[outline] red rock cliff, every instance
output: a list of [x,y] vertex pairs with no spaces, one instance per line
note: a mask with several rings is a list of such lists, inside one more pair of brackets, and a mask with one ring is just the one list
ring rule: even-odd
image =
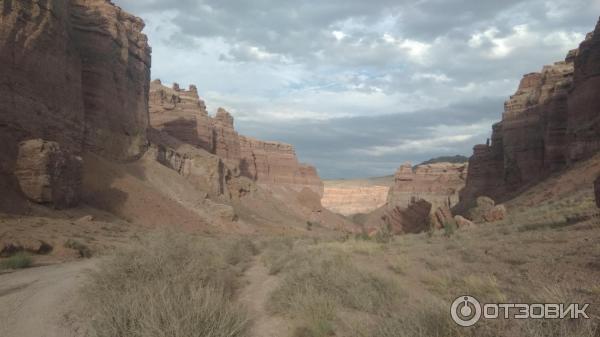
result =
[[33,139],[55,142],[66,155],[70,153],[77,155],[88,149],[110,159],[127,160],[139,157],[146,149],[147,105],[150,59],[150,47],[141,31],[144,25],[142,20],[126,13],[107,0],[49,0],[45,1],[4,1],[0,13],[0,152],[0,189],[10,189],[15,186],[14,170],[20,142]]
[[475,146],[473,155],[470,159],[466,187],[461,193],[461,206],[467,206],[478,196],[485,195],[497,200],[502,200],[508,198],[521,189],[543,179],[553,172],[559,171],[573,163],[590,157],[600,149],[600,98],[597,94],[600,88],[600,22],[595,32],[590,34],[577,50],[570,51],[565,60],[543,68],[541,72],[525,75],[517,91],[505,104],[505,108],[501,121],[493,126],[491,144]]
[[299,191],[308,187],[322,196],[323,190],[323,185],[314,167],[299,163],[293,146],[277,142],[266,142],[240,135],[235,131],[233,117],[221,107],[214,117],[209,116],[205,104],[199,97],[195,86],[190,86],[190,90],[181,90],[177,84],[170,88],[163,86],[159,80],[151,83],[150,94],[150,123],[152,127],[161,130],[182,141],[203,149],[224,159],[230,166],[237,167],[241,174],[261,184],[270,185],[287,186]]
[[434,209],[438,207],[446,206],[451,207],[458,203],[459,196],[458,193],[464,187],[465,183],[467,168],[467,164],[438,163],[418,166],[413,169],[409,162],[400,166],[395,175],[394,184],[389,191],[387,199],[387,203],[398,207],[405,208],[416,201],[422,199],[432,204]]

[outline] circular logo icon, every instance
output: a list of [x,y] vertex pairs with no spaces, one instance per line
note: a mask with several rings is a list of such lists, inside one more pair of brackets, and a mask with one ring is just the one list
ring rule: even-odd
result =
[[451,310],[451,315],[453,320],[459,325],[465,327],[473,326],[481,318],[482,310],[480,302],[472,296],[465,295],[459,297],[452,303]]

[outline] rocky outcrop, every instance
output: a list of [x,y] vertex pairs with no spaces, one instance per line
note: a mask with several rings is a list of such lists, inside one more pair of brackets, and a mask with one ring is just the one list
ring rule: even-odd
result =
[[430,224],[433,229],[442,229],[451,224],[454,220],[453,214],[448,206],[443,206],[431,213],[430,219]]
[[306,186],[322,196],[323,191],[323,185],[314,167],[299,163],[293,146],[284,143],[262,141],[240,135],[235,131],[233,117],[226,110],[219,108],[215,116],[211,117],[206,110],[206,105],[199,97],[195,86],[190,86],[189,90],[181,90],[178,84],[170,88],[163,86],[159,80],[152,82],[150,92],[150,122],[153,127],[181,141],[202,149],[223,159],[231,167],[239,170],[240,174],[266,186],[273,185],[290,187],[299,192]]
[[147,37],[141,32],[145,25],[142,20],[123,11],[109,1],[101,0],[76,0],[70,2],[71,39],[76,46],[81,59],[81,93],[85,110],[85,144],[86,148],[109,159],[126,160],[139,157],[147,147],[146,132],[148,122],[148,96],[151,60]]
[[364,226],[369,235],[373,234],[384,229],[395,235],[411,233],[418,233],[426,231],[430,228],[430,216],[432,209],[432,204],[424,200],[416,200],[405,207],[395,206],[393,207],[385,206],[371,213]]
[[395,175],[395,181],[389,192],[387,199],[388,205],[406,207],[418,200],[425,200],[432,204],[435,209],[442,206],[453,207],[459,200],[459,191],[464,187],[466,177],[467,165],[459,163],[437,163],[417,166],[413,169],[410,163],[404,163],[397,171]]
[[585,41],[581,43],[577,52],[571,56],[574,62],[573,88],[568,97],[567,134],[568,151],[567,155],[570,161],[578,161],[588,158],[600,149],[600,100],[598,93],[600,86],[600,20],[592,33],[587,35]]
[[441,162],[421,165],[414,167],[409,163],[402,164],[395,174],[393,184],[388,193],[385,205],[367,216],[364,224],[368,232],[389,228],[394,234],[422,232],[431,229],[441,229],[450,223],[454,223],[453,215],[451,209],[459,200],[459,191],[464,187],[467,170],[467,163],[445,163]]
[[578,49],[570,52],[565,60],[543,68],[541,72],[528,74],[524,76],[516,93],[506,102],[501,122],[494,124],[491,143],[475,146],[473,155],[470,159],[466,187],[461,193],[461,204],[459,208],[463,211],[473,206],[475,199],[481,195],[487,195],[497,200],[506,200],[525,188],[574,163],[590,157],[600,149],[600,99],[597,94],[600,83],[600,28],[600,22],[594,33],[588,35]]
[[241,152],[241,166],[242,174],[254,178],[259,184],[288,186],[299,192],[306,187],[311,189],[321,197],[323,194],[323,184],[319,177],[315,167],[308,165],[299,163],[294,149],[292,145],[276,142],[269,142],[261,141],[248,137],[240,136]]
[[386,201],[389,190],[389,186],[355,186],[332,187],[325,185],[324,194],[321,201],[324,207],[332,211],[346,216],[361,213],[368,213],[384,205]]
[[468,211],[468,218],[472,221],[476,223],[490,222],[501,221],[506,217],[507,213],[506,207],[503,205],[496,205],[494,200],[488,197],[482,197],[484,196],[476,198],[476,206],[472,208]]
[[454,219],[458,228],[461,229],[467,229],[476,227],[476,225],[471,221],[459,215],[455,215]]
[[140,157],[146,146],[148,79],[150,62],[150,49],[142,32],[143,22],[105,0],[50,0],[45,2],[5,1],[0,12],[0,110],[0,174],[9,177],[13,176],[21,141],[38,138],[57,143],[61,150],[76,155],[86,149],[111,159],[124,160]]
[[183,176],[200,191],[204,191],[210,196],[214,198],[218,198],[222,196],[229,197],[227,186],[227,182],[234,174],[220,158],[203,150],[184,143],[163,132],[153,129],[149,129],[148,136],[151,143],[151,151],[155,159],[161,164],[170,168]]
[[22,191],[31,201],[44,204],[51,204],[58,208],[62,208],[76,205],[79,200],[82,178],[82,159],[61,150],[58,143],[36,139],[22,142],[19,147],[19,152],[16,164],[15,174]]

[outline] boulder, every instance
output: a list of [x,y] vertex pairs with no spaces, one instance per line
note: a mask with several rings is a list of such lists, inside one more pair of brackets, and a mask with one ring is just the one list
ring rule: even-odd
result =
[[472,208],[468,211],[468,216],[470,220],[476,223],[493,222],[502,220],[506,217],[507,213],[507,208],[503,205],[495,205],[494,200],[488,197],[483,196],[477,198],[476,202],[476,206]]
[[468,211],[468,218],[476,223],[485,222],[485,215],[492,210],[495,206],[494,200],[485,196],[481,196],[476,199],[476,205]]
[[484,218],[486,222],[491,222],[500,221],[504,219],[506,217],[507,213],[506,207],[503,205],[497,205],[483,215]]
[[438,208],[437,208],[435,212],[431,215],[431,224],[432,228],[436,229],[440,229],[444,228],[453,221],[453,217],[452,212],[448,206],[443,206]]
[[19,252],[28,252],[34,254],[41,254],[41,255],[50,253],[54,249],[51,245],[46,242],[42,240],[30,239],[17,239],[4,242],[0,241],[0,257],[8,257],[13,255]]
[[472,228],[476,226],[473,222],[459,215],[458,215],[454,217],[454,219],[458,228],[461,229],[465,229]]
[[19,151],[14,174],[17,179],[21,189],[28,199],[34,202],[44,204],[51,204],[58,208],[63,208],[76,205],[79,200],[82,181],[82,159],[67,152],[62,151],[58,143],[46,141],[41,139],[34,139],[20,143]]

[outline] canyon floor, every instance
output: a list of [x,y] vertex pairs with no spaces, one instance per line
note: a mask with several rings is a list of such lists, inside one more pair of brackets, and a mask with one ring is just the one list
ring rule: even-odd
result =
[[[0,302],[3,336],[84,336],[91,331],[101,337],[115,333],[102,324],[90,324],[93,318],[101,322],[106,319],[108,304],[116,317],[153,321],[178,315],[174,308],[188,305],[178,292],[195,283],[227,293],[217,300],[223,317],[209,317],[220,322],[215,336],[289,337],[316,336],[597,336],[600,299],[600,214],[594,212],[577,220],[552,222],[508,221],[450,233],[442,231],[397,237],[385,242],[349,237],[322,239],[299,236],[209,238],[168,233],[154,234],[149,244],[108,253],[103,257],[43,266],[0,274]],[[590,303],[590,320],[574,321],[486,321],[473,328],[461,328],[451,322],[448,313],[452,299],[464,294],[473,295],[481,301],[500,302],[565,302]],[[125,300],[134,304],[121,303],[113,297],[137,279],[136,290]],[[134,274],[155,272],[164,274],[157,279],[164,284],[146,284]],[[129,335],[159,336],[158,331],[141,324],[127,327],[140,330]],[[132,271],[127,281],[119,274],[133,266],[144,271]],[[143,303],[157,305],[153,310],[140,314]],[[209,273],[215,279],[207,284],[200,273]],[[200,271],[187,269],[197,265],[211,266]],[[191,311],[189,315],[199,315],[199,324],[206,313]],[[581,207],[566,201],[561,207]],[[150,303],[137,296],[151,295]],[[191,254],[198,248],[205,254]],[[99,301],[100,295],[110,303]]]

